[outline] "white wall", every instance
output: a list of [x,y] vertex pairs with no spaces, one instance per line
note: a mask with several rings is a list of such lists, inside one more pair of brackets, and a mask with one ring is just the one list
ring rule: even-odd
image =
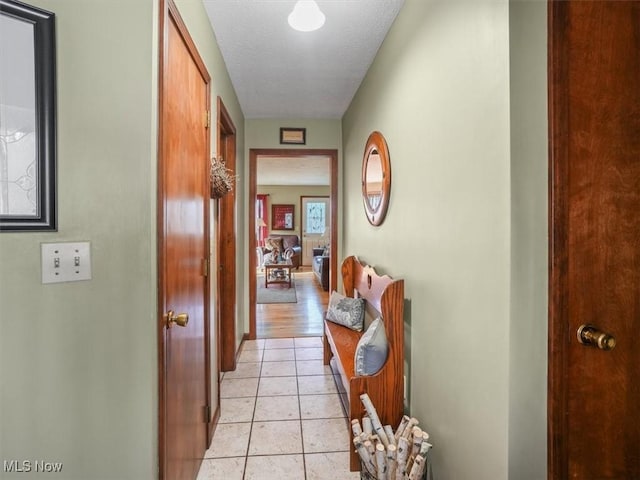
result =
[[[445,1],[407,0],[344,118],[344,255],[356,254],[385,273],[405,279],[406,355],[410,385],[410,411],[432,436],[435,479],[506,479],[508,470],[510,279],[510,180],[509,13],[507,0]],[[371,227],[364,214],[360,189],[362,153],[367,137],[374,130],[380,130],[387,139],[391,159],[392,179],[390,206],[383,226]]]
[[[106,479],[154,479],[157,469],[156,236],[155,195],[157,75],[157,8],[152,0],[127,1],[123,0],[37,0],[29,2],[56,13],[57,47],[58,205],[59,231],[51,233],[0,233],[0,460],[43,460],[63,462],[63,474],[51,476],[67,480]],[[83,282],[41,285],[40,242],[90,240],[93,280]],[[33,478],[39,474],[0,474],[5,478]]]

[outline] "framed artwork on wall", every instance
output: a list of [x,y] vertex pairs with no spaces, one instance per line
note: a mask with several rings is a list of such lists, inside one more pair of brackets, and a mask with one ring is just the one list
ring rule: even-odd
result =
[[294,230],[294,204],[272,204],[272,224],[271,226],[272,230]]
[[306,145],[306,128],[297,128],[285,127],[280,129],[280,144]]

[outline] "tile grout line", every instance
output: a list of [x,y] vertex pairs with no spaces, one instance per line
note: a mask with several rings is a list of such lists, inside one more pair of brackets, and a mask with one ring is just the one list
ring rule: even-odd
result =
[[297,363],[297,358],[295,346],[295,338],[294,341],[294,360],[296,363],[296,383],[299,414],[301,441],[302,456],[303,470],[304,480],[307,480],[307,472],[305,452],[304,439],[304,435],[302,419],[302,410],[300,398],[300,389],[298,380]]
[[257,406],[258,394],[260,386],[260,382],[263,364],[262,360],[264,357],[264,349],[262,349],[262,356],[260,359],[260,370],[254,400],[254,405],[250,425],[249,435],[246,449],[245,453],[245,457],[243,473],[243,479],[245,479],[247,470],[249,451],[251,443],[251,439],[253,432],[255,414]]
[[[304,441],[304,428],[303,424],[305,420],[318,421],[335,420],[339,418],[344,419],[343,415],[338,417],[326,416],[319,418],[303,418],[302,409],[302,397],[312,396],[321,397],[338,396],[337,392],[318,391],[302,394],[300,388],[301,377],[326,377],[330,375],[325,372],[310,374],[299,374],[298,369],[298,362],[309,361],[321,361],[321,359],[298,358],[299,349],[319,348],[314,345],[307,345],[296,347],[295,338],[289,338],[293,343],[293,353],[294,375],[283,375],[263,376],[268,365],[265,365],[266,350],[280,350],[291,347],[267,348],[267,338],[264,342],[259,360],[258,379],[256,390],[254,396],[232,398],[254,398],[254,403],[250,423],[248,441],[244,457],[244,467],[242,474],[243,479],[247,478],[248,457],[291,456],[296,453],[279,453],[250,455],[250,447],[253,434],[253,427],[257,420],[257,402],[261,398],[259,394],[262,379],[295,377],[297,404],[300,413],[298,418],[301,444],[301,450],[304,479],[307,480],[309,474],[307,470],[306,459],[307,454]],[[342,453],[341,449],[319,452],[308,452],[317,454]],[[253,376],[234,378],[229,378],[224,373],[221,380],[237,380],[241,378],[254,378]],[[262,420],[264,422],[279,423],[289,419]],[[267,395],[263,396],[275,398],[288,395]],[[276,360],[270,362],[291,362],[291,360]],[[245,423],[239,421],[227,423]],[[235,458],[233,457],[219,457],[223,458]],[[243,457],[235,456],[239,459]]]

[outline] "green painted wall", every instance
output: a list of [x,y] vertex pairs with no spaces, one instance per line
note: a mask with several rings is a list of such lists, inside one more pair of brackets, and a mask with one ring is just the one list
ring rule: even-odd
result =
[[516,480],[537,480],[546,478],[546,433],[547,362],[548,216],[547,188],[548,180],[547,86],[547,4],[543,1],[510,1],[511,117],[511,298],[509,424],[509,478]]
[[[58,169],[59,232],[50,233],[2,233],[0,241],[0,460],[42,460],[64,462],[62,474],[54,477],[69,480],[136,480],[157,478],[157,405],[156,290],[156,171],[157,156],[158,0],[31,0],[33,4],[57,13]],[[239,174],[244,166],[244,119],[201,2],[194,0],[177,0],[177,4],[212,78],[212,119],[216,119],[215,100],[220,94],[237,127]],[[40,243],[46,242],[89,240],[92,244],[92,281],[44,285],[40,282]],[[36,473],[0,473],[0,478],[34,478]],[[239,336],[243,335],[242,306],[238,301]],[[244,204],[241,184],[237,194],[240,215]],[[238,239],[244,238],[244,222],[238,221]],[[238,254],[239,273],[244,269],[244,256]],[[212,129],[212,154],[215,154],[215,129]]]
[[[434,442],[433,461],[436,479],[538,479],[546,477],[546,314],[547,216],[546,29],[546,2],[470,1],[429,1],[407,0],[343,120],[344,166],[344,255],[356,254],[386,273],[406,279],[406,359],[410,396],[408,410],[420,420]],[[379,130],[387,137],[392,167],[391,199],[386,223],[376,229],[366,222],[360,194],[361,152],[369,132]]]
[[[57,47],[58,195],[59,231],[54,233],[0,233],[0,460],[42,460],[64,462],[62,474],[49,476],[66,480],[109,479],[149,479],[157,477],[156,235],[155,196],[156,187],[157,7],[152,0],[124,1],[40,0],[29,2],[56,13]],[[93,280],[83,282],[41,285],[40,242],[90,240]],[[0,474],[4,478],[42,478],[42,474]]]
[[[406,315],[406,357],[410,391],[409,410],[432,436],[435,479],[506,479],[508,473],[510,273],[510,126],[509,69],[509,11],[507,1],[439,1],[407,0],[343,120],[344,158],[344,255],[356,254],[385,273],[405,279]],[[360,190],[362,153],[368,134],[377,129],[386,137],[391,158],[392,182],[388,217],[380,227],[370,226],[364,214]]]

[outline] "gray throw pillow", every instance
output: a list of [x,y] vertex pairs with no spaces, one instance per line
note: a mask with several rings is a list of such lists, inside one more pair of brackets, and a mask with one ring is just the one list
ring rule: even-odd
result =
[[333,291],[330,297],[328,308],[326,315],[326,319],[333,322],[344,326],[356,331],[362,331],[364,319],[364,299],[360,298],[353,298],[345,296],[335,291]]
[[356,347],[355,360],[355,375],[374,375],[380,370],[386,361],[388,354],[389,347],[384,326],[382,319],[378,317],[374,320],[360,339]]

